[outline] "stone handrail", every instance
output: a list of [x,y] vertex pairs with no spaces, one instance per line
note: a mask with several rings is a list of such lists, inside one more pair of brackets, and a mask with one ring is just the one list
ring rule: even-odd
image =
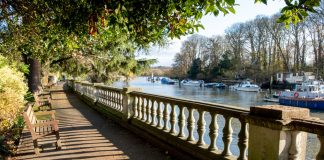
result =
[[[140,92],[139,89],[129,88],[122,89],[103,85],[80,82],[68,81],[68,85],[88,102],[98,110],[106,113],[110,116],[116,116],[118,121],[122,119],[121,123],[126,122],[126,126],[132,126],[146,135],[150,135],[166,143],[170,146],[199,159],[284,159],[305,159],[307,132],[317,134],[321,145],[320,151],[317,155],[316,159],[323,159],[324,155],[324,122],[315,118],[307,117],[309,110],[300,109],[293,107],[270,106],[269,108],[265,107],[253,107],[249,110],[227,105],[203,102],[171,97],[151,94]],[[305,140],[305,144],[300,142]],[[282,140],[286,140],[284,144]]]
[[[156,128],[162,132],[179,138],[169,142],[172,143],[180,143],[193,146],[195,147],[188,147],[187,151],[199,151],[201,153],[209,152],[210,158],[217,157],[221,158],[225,157],[231,159],[246,159],[248,138],[247,125],[244,117],[250,112],[245,109],[212,103],[208,103],[183,99],[138,92],[131,92],[129,95],[135,99],[133,110],[134,114],[132,117],[143,123],[143,125],[148,125]],[[238,134],[238,147],[240,153],[238,157],[233,155],[230,147],[232,144],[233,136],[232,119],[235,118],[240,122],[241,128]],[[222,132],[222,140],[225,148],[221,151],[218,146],[217,139],[219,135],[219,119],[216,117],[222,115],[224,119],[224,126]],[[209,130],[208,138],[210,143],[206,145],[204,138],[207,130]],[[197,132],[197,137],[194,136],[194,132]],[[206,114],[210,116],[207,118]],[[186,129],[188,132],[184,133]],[[210,121],[207,124],[206,121]]]

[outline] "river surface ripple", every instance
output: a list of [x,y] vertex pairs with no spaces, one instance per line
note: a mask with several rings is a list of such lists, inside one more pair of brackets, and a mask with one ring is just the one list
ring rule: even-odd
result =
[[[145,77],[139,77],[132,80],[127,83],[122,81],[116,82],[112,86],[119,87],[124,87],[126,86],[142,88],[143,92],[160,95],[175,97],[201,101],[210,102],[229,105],[240,107],[248,109],[252,106],[267,105],[277,103],[265,102],[263,100],[265,92],[261,92],[257,93],[253,92],[235,91],[230,90],[227,88],[224,89],[199,87],[187,86],[181,86],[180,88],[178,84],[174,85],[167,85],[159,83],[160,82],[154,83],[148,82]],[[317,138],[315,134],[308,134],[307,154],[306,159],[314,159],[319,149],[320,145]],[[311,116],[318,117],[324,120],[324,111],[311,110]],[[239,131],[240,125],[234,122],[233,125],[233,129]],[[233,145],[234,153],[235,155],[239,154],[238,148]],[[237,134],[233,134],[233,142],[237,142]],[[216,142],[223,148],[222,140],[220,139]],[[208,133],[204,135],[208,145],[209,140],[207,137]],[[220,129],[222,128],[223,122],[220,122]],[[209,121],[208,117],[205,121]]]

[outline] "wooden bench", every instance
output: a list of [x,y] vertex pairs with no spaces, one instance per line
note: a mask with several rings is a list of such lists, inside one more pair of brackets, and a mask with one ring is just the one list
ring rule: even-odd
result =
[[[34,146],[35,152],[37,154],[39,154],[39,150],[38,139],[49,135],[56,135],[56,149],[61,149],[61,142],[59,134],[58,122],[59,121],[55,119],[55,111],[34,112],[33,109],[32,105],[28,105],[25,109],[23,114],[25,122],[31,134]],[[49,115],[52,117],[51,118],[44,120],[38,120],[36,116],[43,115]]]
[[[49,96],[45,96],[47,95],[35,93],[34,96],[35,101],[35,105],[39,108],[39,110],[43,111],[46,110],[52,110],[51,97]],[[48,107],[48,109],[45,108]]]
[[54,85],[55,87],[55,84],[51,82],[45,85],[42,85],[42,88],[47,89],[51,89]]

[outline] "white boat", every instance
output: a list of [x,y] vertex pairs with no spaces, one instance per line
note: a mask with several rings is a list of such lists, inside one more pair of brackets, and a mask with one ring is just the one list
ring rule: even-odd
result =
[[237,88],[239,84],[236,84],[229,86],[229,89],[233,90],[237,90],[235,89]]
[[224,88],[227,86],[223,83],[205,83],[204,86],[210,88]]
[[186,86],[191,86],[200,87],[204,86],[204,81],[202,80],[195,81],[193,80],[182,80],[181,83],[181,85]]
[[258,85],[250,83],[249,81],[244,81],[240,83],[239,83],[237,87],[233,88],[238,91],[254,92],[258,92],[260,91],[260,87]]

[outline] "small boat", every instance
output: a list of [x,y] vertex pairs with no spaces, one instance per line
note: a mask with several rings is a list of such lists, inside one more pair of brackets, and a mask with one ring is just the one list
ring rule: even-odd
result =
[[227,86],[225,84],[221,83],[205,83],[204,86],[210,88],[224,88]]
[[236,84],[229,86],[229,89],[233,90],[237,90],[235,89],[237,88],[239,84]]
[[260,87],[258,85],[250,83],[249,81],[244,81],[240,83],[234,88],[234,89],[238,91],[254,92],[258,92],[260,91]]
[[324,110],[324,83],[321,81],[306,81],[308,82],[304,82],[300,85],[296,85],[294,91],[287,90],[280,93],[279,100],[280,105],[284,105],[300,107],[308,108],[313,109],[317,109]]
[[186,86],[191,86],[200,87],[204,86],[204,81],[202,80],[195,81],[193,80],[182,80],[181,83],[181,85]]
[[223,83],[216,83],[215,87],[218,88],[225,88],[227,86]]
[[164,84],[173,85],[177,82],[169,78],[162,78],[161,80],[161,84]]
[[205,82],[204,87],[210,88],[213,88],[216,84],[217,83],[206,83]]
[[265,96],[263,100],[267,102],[272,102],[279,103],[279,95],[276,93],[272,94],[271,96],[267,94]]

